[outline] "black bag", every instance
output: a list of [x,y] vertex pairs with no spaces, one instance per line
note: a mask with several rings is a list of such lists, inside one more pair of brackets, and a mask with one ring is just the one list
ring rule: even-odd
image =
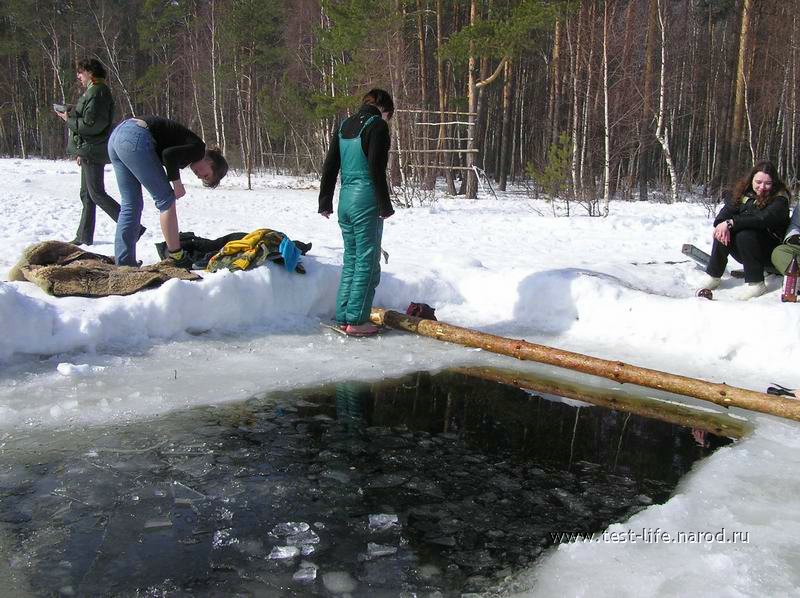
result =
[[405,314],[423,319],[432,320],[436,321],[437,319],[435,315],[435,309],[425,303],[420,303],[412,302],[408,307]]

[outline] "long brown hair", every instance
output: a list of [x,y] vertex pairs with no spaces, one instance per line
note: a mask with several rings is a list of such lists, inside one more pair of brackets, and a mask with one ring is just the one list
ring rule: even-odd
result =
[[761,171],[772,179],[772,188],[769,194],[766,198],[756,197],[756,204],[759,210],[770,204],[774,198],[782,192],[788,196],[788,189],[778,173],[777,169],[773,163],[769,161],[761,161],[756,164],[748,175],[740,179],[734,184],[730,200],[733,204],[733,207],[738,207],[741,203],[742,197],[752,190],[752,183],[754,176]]

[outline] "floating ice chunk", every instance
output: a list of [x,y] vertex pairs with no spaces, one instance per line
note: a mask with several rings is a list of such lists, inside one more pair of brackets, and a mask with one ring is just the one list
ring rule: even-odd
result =
[[367,543],[367,558],[372,559],[384,556],[392,555],[397,553],[397,547],[394,546],[382,545],[374,543]]
[[220,520],[227,521],[232,521],[234,515],[233,511],[230,510],[225,507],[221,507],[217,510],[216,515]]
[[299,555],[300,549],[296,546],[275,546],[270,553],[268,557],[270,559],[276,560],[291,559]]
[[419,574],[421,578],[425,580],[429,580],[435,577],[442,575],[442,571],[436,566],[431,564],[422,565],[419,569]]
[[233,536],[230,528],[215,531],[212,540],[212,549],[218,549],[237,544],[239,543],[239,539]]
[[293,575],[293,580],[298,582],[305,583],[313,582],[316,579],[318,568],[315,564],[308,561],[302,561],[298,570]]
[[144,525],[144,529],[149,530],[160,529],[170,527],[172,526],[172,521],[167,518],[161,518],[157,519],[147,520]]
[[287,522],[275,525],[270,534],[278,536],[282,536],[304,532],[309,530],[310,528],[309,524],[305,522]]
[[172,481],[171,488],[175,500],[175,504],[185,504],[192,501],[206,499],[205,495],[204,495],[177,481]]
[[358,584],[348,572],[341,571],[325,573],[322,577],[324,587],[331,593],[338,594],[348,593],[354,591]]
[[73,364],[66,362],[62,362],[57,365],[57,372],[63,376],[83,376],[102,371],[106,369],[104,366],[91,366],[88,364]]
[[316,551],[316,548],[311,544],[306,544],[301,547],[301,554],[304,556],[308,556],[312,554]]
[[370,531],[384,531],[394,529],[399,527],[399,520],[397,514],[375,514],[373,515],[369,515],[369,527]]
[[321,473],[321,477],[334,480],[341,483],[345,484],[350,483],[351,477],[348,473],[340,471],[332,470],[328,470]]
[[286,537],[286,544],[294,546],[299,546],[311,544],[317,544],[321,541],[319,537],[312,529],[307,529],[307,530],[299,532],[295,534],[291,534]]

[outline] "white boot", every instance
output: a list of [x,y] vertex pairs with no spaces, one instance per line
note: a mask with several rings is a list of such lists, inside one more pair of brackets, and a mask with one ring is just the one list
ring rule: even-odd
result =
[[707,275],[700,282],[699,288],[701,289],[716,290],[720,285],[721,281],[721,277],[715,277]]
[[745,286],[739,293],[737,297],[740,300],[745,301],[762,295],[767,292],[767,288],[764,282],[760,281],[761,282],[747,283]]

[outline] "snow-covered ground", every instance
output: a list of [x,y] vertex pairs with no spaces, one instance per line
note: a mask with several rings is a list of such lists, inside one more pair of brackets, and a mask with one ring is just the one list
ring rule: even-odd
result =
[[[302,277],[271,265],[249,272],[205,274],[202,282],[171,281],[160,288],[132,296],[95,299],[49,297],[32,284],[0,282],[0,455],[3,436],[25,428],[77,426],[143,417],[187,406],[237,400],[262,392],[342,379],[373,378],[464,363],[509,363],[502,358],[403,334],[353,341],[321,331],[317,321],[331,318],[342,254],[337,223],[317,215],[315,181],[266,175],[255,179],[253,192],[245,189],[245,179],[231,175],[213,192],[191,179],[178,206],[181,228],[209,238],[268,226],[313,245]],[[725,278],[712,303],[693,296],[701,271],[679,251],[685,242],[709,251],[712,223],[701,204],[612,203],[609,218],[554,218],[548,204],[510,193],[497,200],[440,199],[431,206],[400,210],[384,224],[384,247],[390,254],[374,304],[403,311],[411,300],[433,304],[440,320],[610,359],[759,390],[774,382],[800,387],[800,372],[790,367],[800,359],[800,306],[780,303],[778,278],[768,277],[769,294],[746,303],[733,300],[740,282]],[[685,478],[667,504],[653,506],[607,531],[662,529],[676,538],[678,532],[748,532],[748,543],[611,541],[561,545],[533,571],[535,595],[598,596],[657,595],[774,596],[800,593],[800,424],[732,409],[755,424],[755,432],[745,440],[716,452]],[[2,279],[27,245],[46,239],[72,239],[80,212],[78,168],[69,161],[0,159],[3,184],[0,223],[5,250],[0,259]],[[146,198],[143,222],[149,229],[138,245],[139,258],[148,263],[158,260],[153,243],[161,240],[156,209]],[[113,254],[113,223],[98,210],[94,252]],[[106,183],[111,196],[119,197],[112,170],[107,168]]]

